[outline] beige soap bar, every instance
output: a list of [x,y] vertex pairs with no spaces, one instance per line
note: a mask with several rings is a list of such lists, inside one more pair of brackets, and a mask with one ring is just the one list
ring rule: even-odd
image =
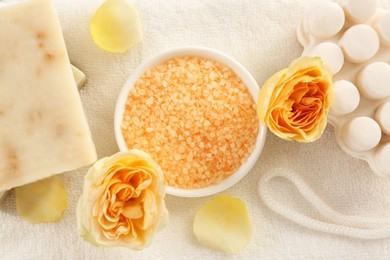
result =
[[65,172],[93,163],[96,159],[96,153],[71,68],[57,16],[50,0],[27,0],[0,8],[0,180],[0,190],[7,190],[13,187],[23,185],[49,176],[53,174]]

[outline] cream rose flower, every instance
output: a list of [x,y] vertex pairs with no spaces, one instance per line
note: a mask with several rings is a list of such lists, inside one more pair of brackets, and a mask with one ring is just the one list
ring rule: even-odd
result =
[[261,90],[259,95],[258,106],[258,115],[261,122],[266,125],[276,135],[286,140],[294,140],[302,142],[309,142],[314,141],[320,138],[327,124],[327,117],[333,98],[332,74],[319,57],[301,57],[292,62],[289,68],[284,69],[278,72],[266,81]]
[[168,212],[165,206],[165,190],[162,170],[152,159],[149,155],[138,150],[130,150],[125,152],[120,152],[110,157],[101,159],[92,166],[85,177],[83,192],[78,202],[77,211],[77,218],[80,235],[86,240],[98,246],[106,246],[111,247],[116,246],[134,249],[143,249],[150,244],[156,232],[168,223]]

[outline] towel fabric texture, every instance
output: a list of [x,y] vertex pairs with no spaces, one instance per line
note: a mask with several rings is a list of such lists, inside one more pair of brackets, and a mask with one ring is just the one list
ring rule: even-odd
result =
[[[0,206],[0,259],[252,259],[390,259],[390,239],[370,241],[326,234],[304,228],[281,217],[267,208],[260,199],[257,189],[260,176],[278,166],[294,170],[334,209],[344,214],[383,217],[390,217],[390,180],[376,176],[364,161],[349,156],[337,145],[332,127],[328,126],[322,138],[318,141],[306,144],[284,141],[269,133],[261,156],[255,166],[245,178],[223,193],[241,198],[248,207],[254,229],[250,244],[241,252],[231,255],[215,251],[201,246],[192,233],[193,218],[197,209],[212,198],[180,198],[167,195],[166,202],[170,215],[170,224],[157,234],[151,246],[142,251],[133,251],[123,248],[98,248],[86,242],[78,235],[76,221],[76,204],[82,190],[83,180],[87,167],[60,175],[65,179],[68,195],[68,208],[62,220],[57,223],[31,224],[20,219],[16,212],[14,194],[9,195]],[[58,13],[71,62],[87,75],[89,81],[80,92],[99,158],[112,155],[118,151],[114,135],[113,120],[115,103],[120,90],[126,80],[141,62],[161,51],[178,46],[197,45],[215,48],[237,59],[254,77],[260,85],[275,72],[285,67],[303,51],[296,39],[295,29],[304,12],[321,0],[238,0],[130,0],[141,12],[144,36],[143,42],[130,52],[123,54],[110,54],[100,49],[92,42],[89,31],[89,23],[94,12],[104,0],[53,0]],[[289,182],[276,180],[273,184],[276,196],[292,207],[315,218],[318,213],[308,206]],[[390,9],[390,0],[381,1],[381,6]]]

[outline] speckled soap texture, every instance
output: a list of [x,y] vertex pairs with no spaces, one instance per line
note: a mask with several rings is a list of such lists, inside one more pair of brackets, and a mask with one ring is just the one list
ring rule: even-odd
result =
[[22,3],[15,4],[0,8],[0,141],[0,191],[25,184],[56,174],[70,171],[89,164],[96,160],[95,150],[90,131],[84,113],[61,32],[61,28],[53,6],[49,0],[29,0]]

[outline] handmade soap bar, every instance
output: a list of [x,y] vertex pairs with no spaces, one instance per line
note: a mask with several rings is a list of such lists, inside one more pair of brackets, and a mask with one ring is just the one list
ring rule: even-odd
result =
[[32,182],[54,174],[72,170],[96,161],[96,153],[71,68],[57,16],[50,0],[27,0],[0,8],[0,147],[0,191]]

